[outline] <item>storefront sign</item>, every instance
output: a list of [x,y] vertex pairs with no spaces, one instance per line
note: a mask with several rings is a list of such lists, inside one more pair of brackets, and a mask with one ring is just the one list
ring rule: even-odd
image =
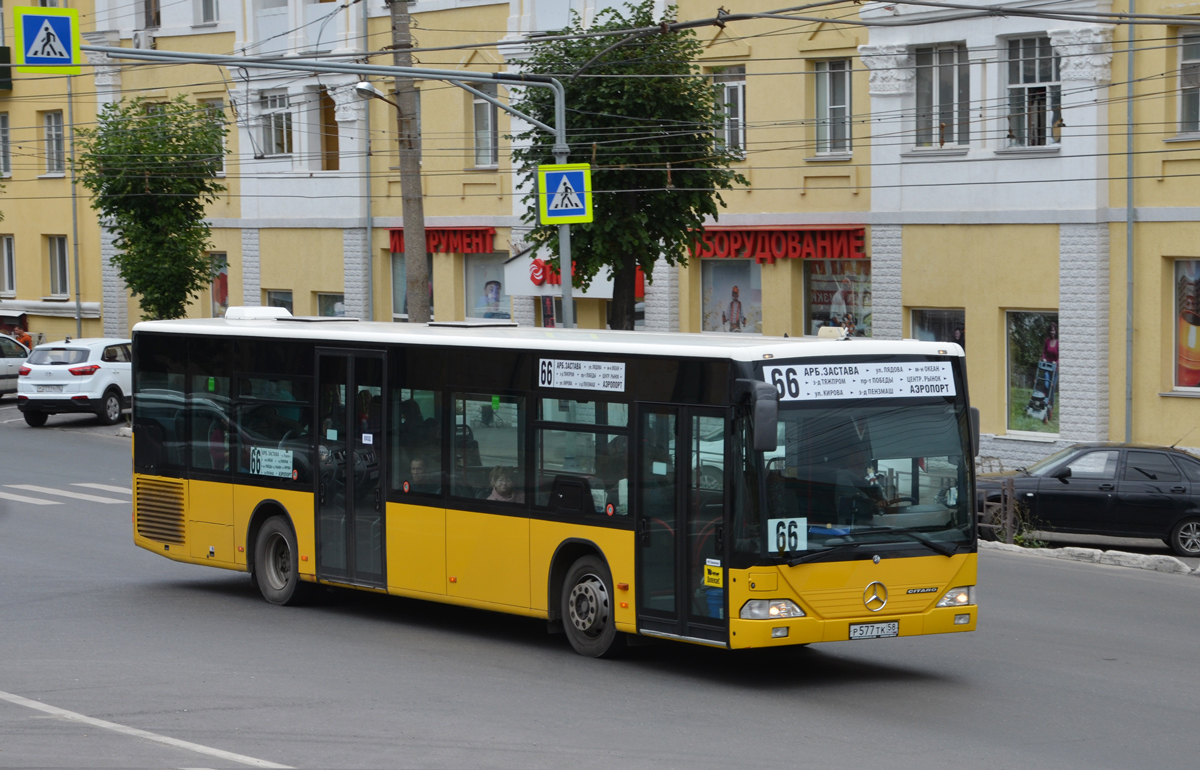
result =
[[[490,227],[466,227],[462,228],[426,228],[426,237],[427,253],[489,254],[494,252],[494,243],[495,229]],[[390,234],[390,249],[392,253],[404,253],[404,236],[403,229],[391,229]]]
[[772,264],[778,259],[865,259],[865,232],[862,227],[836,229],[739,228],[735,229],[705,228],[697,237],[691,249],[692,256],[703,258],[744,258]]
[[[561,275],[550,263],[548,253],[542,249],[522,253],[507,260],[504,265],[504,285],[508,294],[512,296],[561,296]],[[574,288],[573,294],[576,298],[593,299],[613,299],[613,283],[606,270],[602,270],[590,283],[587,289]],[[644,295],[645,279],[639,266],[635,278],[635,296],[639,301]]]

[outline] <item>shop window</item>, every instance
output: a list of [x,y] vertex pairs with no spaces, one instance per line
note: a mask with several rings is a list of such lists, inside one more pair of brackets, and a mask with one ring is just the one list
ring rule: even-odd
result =
[[702,331],[717,332],[762,333],[762,282],[761,267],[756,260],[744,259],[705,259],[701,261],[702,299]]
[[1059,430],[1059,416],[1057,406],[1059,402],[1059,351],[1058,314],[1054,312],[1008,312],[1007,318],[1008,411],[1007,426],[1009,431],[1025,431],[1057,434]]
[[[474,130],[474,164],[478,167],[494,166],[498,164],[498,108],[493,104],[475,95],[473,102]],[[497,96],[497,87],[493,84],[478,84],[476,89],[494,98]]]
[[872,336],[872,311],[871,266],[870,261],[865,259],[811,259],[804,261],[804,277],[807,300],[806,316],[808,333],[815,334],[824,326],[839,326],[849,329],[853,336]]
[[1063,125],[1061,110],[1061,87],[1059,81],[1060,58],[1054,53],[1049,37],[1031,37],[1008,41],[1008,142],[1010,146],[1023,147],[1052,145],[1059,142]]
[[293,293],[289,290],[267,290],[265,293],[265,305],[269,307],[278,307],[286,309],[289,313],[293,313]]
[[[392,316],[394,321],[406,321],[408,317],[407,290],[407,276],[405,254],[393,252],[391,256],[392,276],[392,289],[393,307]],[[426,254],[429,291],[429,303],[430,317],[434,318],[433,293],[433,266],[432,254]]]
[[223,318],[229,305],[229,291],[228,262],[226,253],[214,252],[209,255],[213,265],[213,276],[211,284],[211,310],[213,318]]
[[525,503],[526,469],[522,463],[523,450],[525,398],[480,394],[461,394],[455,396],[451,451],[450,492],[452,496],[511,503]]
[[924,147],[941,147],[947,145],[965,145],[969,144],[970,104],[970,88],[968,54],[965,45],[947,45],[915,49],[917,114],[916,127],[916,145]]
[[848,59],[816,62],[816,113],[817,123],[816,148],[818,153],[845,153],[851,150],[850,114],[851,110],[851,64]]
[[718,144],[734,154],[744,154],[746,146],[746,125],[745,112],[746,90],[746,75],[744,65],[712,69],[715,88],[715,104],[717,111]]
[[465,259],[465,297],[468,317],[491,319],[511,319],[512,299],[505,291],[504,280],[504,264],[508,257],[508,254],[466,254]]
[[1176,260],[1175,265],[1175,301],[1174,305],[1175,333],[1175,367],[1174,384],[1177,389],[1200,389],[1200,298],[1200,260]]
[[961,345],[965,350],[965,311],[957,309],[916,309],[912,311],[911,332],[913,338],[924,341],[949,342]]
[[1179,129],[1180,133],[1191,133],[1200,132],[1200,34],[1185,34],[1180,37],[1181,60],[1180,67],[1180,120]]
[[317,293],[318,315],[328,317],[342,317],[346,316],[345,298],[344,294],[336,293]]

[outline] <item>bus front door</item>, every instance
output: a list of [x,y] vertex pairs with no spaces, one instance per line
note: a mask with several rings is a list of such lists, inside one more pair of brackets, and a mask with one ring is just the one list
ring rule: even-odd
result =
[[686,638],[721,645],[727,644],[728,630],[724,559],[725,512],[726,420],[723,411],[714,409],[642,406],[638,426],[638,477],[637,536],[638,540],[637,597],[639,631],[652,635]]
[[318,390],[317,455],[320,471],[317,475],[317,578],[339,582],[380,587],[385,586],[383,477],[385,444],[383,440],[384,410],[384,358],[382,353],[318,349]]

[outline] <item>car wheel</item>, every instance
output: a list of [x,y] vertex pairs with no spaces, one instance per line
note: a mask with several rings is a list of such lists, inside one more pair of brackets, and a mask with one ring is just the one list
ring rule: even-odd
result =
[[24,418],[28,425],[35,428],[44,426],[49,416],[45,412],[35,411],[24,411]]
[[625,636],[616,630],[612,599],[613,593],[610,571],[602,560],[594,556],[586,556],[576,561],[566,575],[563,586],[561,601],[562,622],[567,636],[573,648],[581,655],[600,658],[616,656],[625,648]]
[[1178,523],[1172,531],[1168,544],[1177,555],[1187,557],[1195,557],[1200,556],[1200,518],[1189,518]]
[[254,579],[263,597],[269,602],[279,605],[296,605],[304,603],[311,594],[311,585],[302,582],[299,577],[297,548],[295,536],[289,523],[282,516],[275,516],[265,522],[259,532],[255,548]]
[[122,406],[120,393],[111,389],[104,394],[100,408],[97,413],[100,422],[106,425],[112,425],[117,423],[121,419]]

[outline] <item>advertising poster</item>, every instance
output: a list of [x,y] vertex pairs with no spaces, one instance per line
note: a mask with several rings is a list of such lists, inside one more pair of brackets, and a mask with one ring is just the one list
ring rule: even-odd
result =
[[852,336],[872,336],[871,264],[869,260],[861,259],[805,259],[805,283],[808,293],[808,333],[816,335],[821,327],[830,325],[850,328]]
[[965,349],[965,311],[956,309],[914,309],[912,313],[912,337],[917,340],[939,342],[952,342],[959,345]]
[[702,260],[702,332],[762,333],[762,311],[761,266],[755,261],[744,259],[724,259],[720,260]]
[[467,317],[494,319],[511,319],[511,301],[504,289],[504,263],[507,255],[467,255],[465,272]]
[[1059,430],[1058,402],[1059,362],[1058,314],[1041,312],[1011,312],[1007,314],[1008,413],[1007,428],[1011,431],[1026,431],[1057,434]]
[[1177,260],[1175,264],[1175,287],[1176,291],[1175,308],[1176,344],[1175,357],[1175,386],[1179,388],[1200,388],[1200,308],[1197,304],[1197,289],[1200,282],[1200,260]]
[[229,302],[228,279],[228,262],[221,256],[215,268],[211,286],[212,318],[223,318],[228,308]]

